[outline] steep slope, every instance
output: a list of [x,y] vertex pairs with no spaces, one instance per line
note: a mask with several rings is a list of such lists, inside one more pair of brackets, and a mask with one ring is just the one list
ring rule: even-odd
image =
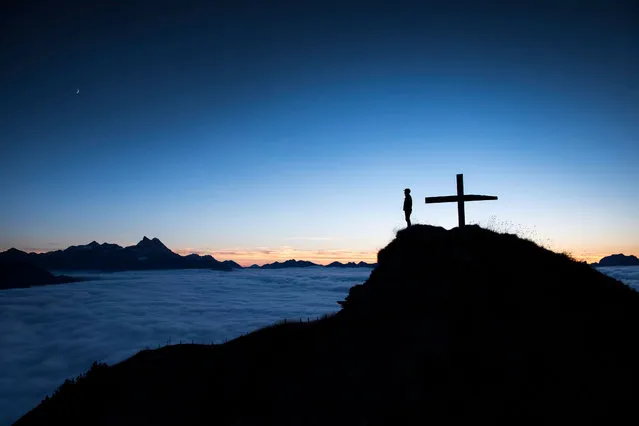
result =
[[472,226],[450,230],[416,225],[398,233],[396,239],[378,253],[378,266],[364,284],[353,287],[337,315],[312,322],[274,325],[217,346],[179,345],[143,352],[113,367],[97,366],[75,383],[66,384],[16,424],[191,424],[250,425],[402,424],[411,421],[441,423],[610,423],[626,417],[629,424],[637,421],[636,409],[639,352],[634,342],[639,322],[639,296],[634,290],[590,267],[511,235],[503,235]]

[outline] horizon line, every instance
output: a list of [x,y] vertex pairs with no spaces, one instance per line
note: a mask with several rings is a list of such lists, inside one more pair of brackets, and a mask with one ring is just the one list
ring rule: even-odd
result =
[[[255,265],[261,266],[278,262],[284,262],[290,260],[311,262],[320,266],[325,266],[336,261],[343,263],[358,263],[362,261],[370,264],[377,263],[377,251],[362,251],[335,249],[303,250],[290,247],[279,247],[277,248],[239,249],[211,249],[207,248],[199,249],[194,248],[174,249],[168,249],[181,256],[186,256],[192,254],[203,256],[209,255],[219,262],[232,261],[245,268]],[[28,253],[40,254],[64,250],[72,246],[80,246],[89,244],[94,241],[84,244],[72,244],[64,248],[56,248],[48,249],[27,247],[23,248],[12,247],[0,249],[0,253],[12,249],[18,250]],[[98,244],[116,244],[123,248],[132,246],[106,242]]]
[[[343,263],[363,261],[367,263],[376,263],[378,253],[381,248],[373,250],[323,249],[298,249],[290,246],[262,247],[246,248],[215,249],[207,247],[200,248],[186,247],[178,249],[168,249],[181,256],[186,256],[190,254],[195,254],[200,256],[209,255],[221,262],[226,261],[232,261],[243,267],[247,267],[255,265],[261,266],[276,262],[283,262],[288,260],[309,261],[321,266],[325,266],[336,261]],[[585,261],[590,264],[598,262],[602,258],[614,254],[624,254],[639,257],[639,250],[627,247],[610,252],[583,250],[579,253],[575,253],[575,250],[563,250],[546,247],[542,244],[532,241],[540,246],[559,253],[565,253],[578,261]],[[16,246],[0,248],[0,252],[6,251],[12,248],[29,253],[35,253],[39,254],[61,250],[74,246],[87,245],[97,241],[93,240],[85,244],[71,244],[64,248],[53,248],[29,247],[17,248]],[[106,241],[98,244],[116,244],[123,248],[137,245],[137,243],[123,245]],[[51,245],[61,246],[54,243],[47,243]]]

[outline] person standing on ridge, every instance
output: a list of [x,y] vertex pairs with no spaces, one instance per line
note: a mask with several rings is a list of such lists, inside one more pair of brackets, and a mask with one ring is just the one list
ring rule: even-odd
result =
[[405,214],[405,219],[407,223],[407,227],[411,227],[411,223],[410,216],[412,212],[412,198],[410,194],[411,190],[407,187],[404,191],[405,197],[403,206],[403,210]]

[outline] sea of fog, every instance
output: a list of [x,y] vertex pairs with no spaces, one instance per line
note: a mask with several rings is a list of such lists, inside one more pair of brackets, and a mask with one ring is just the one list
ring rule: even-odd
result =
[[39,403],[46,395],[50,395],[64,380],[82,374],[96,360],[111,364],[122,360],[144,349],[182,342],[219,343],[283,319],[314,318],[340,309],[336,301],[343,300],[351,286],[364,282],[370,274],[370,268],[349,268],[345,269],[313,267],[276,270],[242,270],[227,272],[205,270],[141,271],[110,273],[64,273],[71,275],[87,277],[90,281],[60,285],[0,291],[0,426],[8,425]]
[[[366,268],[333,269],[314,267],[277,270],[245,270],[225,272],[203,270],[145,271],[110,273],[66,273],[72,275],[87,277],[90,281],[61,285],[0,291],[0,426],[9,425],[53,392],[64,380],[82,374],[96,360],[112,364],[127,358],[142,349],[183,342],[218,343],[280,320],[314,318],[340,309],[336,302],[346,297],[349,287],[367,280],[371,270]],[[639,289],[639,267],[609,268],[599,270]]]

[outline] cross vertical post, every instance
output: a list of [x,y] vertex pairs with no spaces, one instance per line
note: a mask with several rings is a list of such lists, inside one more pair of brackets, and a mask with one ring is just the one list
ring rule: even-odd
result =
[[456,174],[457,187],[458,207],[458,219],[459,227],[465,226],[465,218],[464,197],[463,174]]

